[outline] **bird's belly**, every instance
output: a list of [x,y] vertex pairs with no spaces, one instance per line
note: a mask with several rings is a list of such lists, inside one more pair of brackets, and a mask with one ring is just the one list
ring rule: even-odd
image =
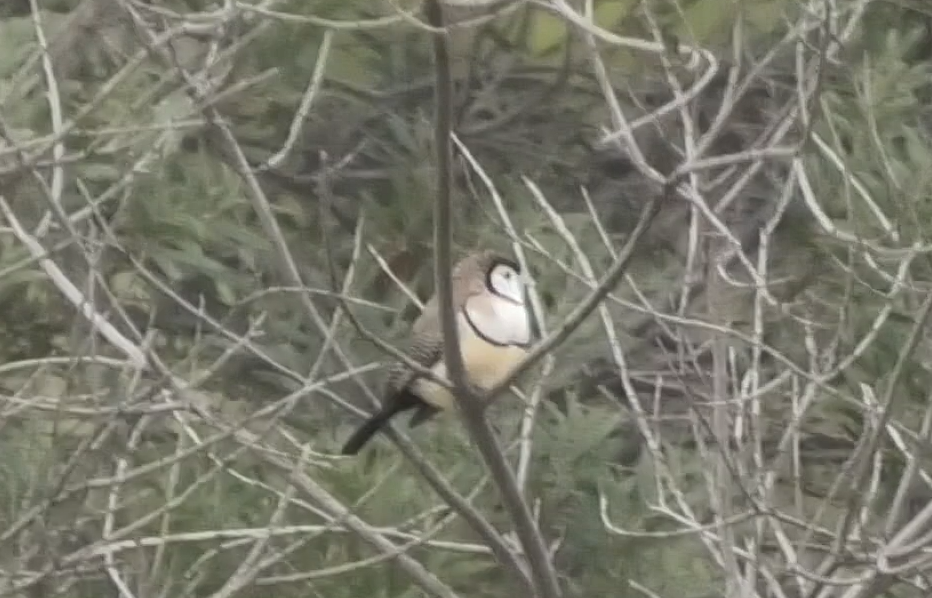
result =
[[[514,346],[497,346],[471,335],[463,335],[461,347],[461,351],[468,380],[471,384],[484,390],[488,390],[504,379],[526,354],[526,349]],[[449,391],[436,383],[425,379],[419,379],[416,383],[415,391],[425,402],[442,409],[450,409],[455,403],[455,399]],[[448,378],[443,360],[432,369],[441,377]]]

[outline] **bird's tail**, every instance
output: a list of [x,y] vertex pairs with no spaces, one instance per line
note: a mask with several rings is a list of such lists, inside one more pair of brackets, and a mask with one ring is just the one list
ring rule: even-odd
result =
[[398,409],[385,406],[380,410],[365,421],[352,435],[343,446],[341,452],[344,455],[355,455],[377,432],[381,430],[398,411]]

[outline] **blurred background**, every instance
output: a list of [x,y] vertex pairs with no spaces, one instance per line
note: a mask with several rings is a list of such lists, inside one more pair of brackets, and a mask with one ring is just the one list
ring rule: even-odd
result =
[[[929,335],[932,130],[932,8],[918,0],[599,0],[593,1],[459,3],[446,7],[454,84],[454,243],[457,256],[480,246],[516,251],[530,269],[539,329],[554,332],[615,261],[647,201],[676,172],[683,190],[666,198],[619,284],[594,314],[519,384],[522,396],[502,396],[488,413],[547,544],[566,596],[927,597],[924,509],[929,501]],[[337,506],[349,509],[377,536],[401,546],[456,597],[500,597],[519,591],[512,575],[384,436],[352,460],[333,456],[371,402],[362,386],[378,392],[388,358],[360,329],[397,344],[433,289],[433,209],[436,193],[433,48],[419,2],[409,1],[6,0],[0,7],[0,390],[0,593],[12,596],[168,596],[400,597],[428,595],[398,560],[371,548]],[[513,527],[483,464],[456,418],[442,418],[409,433],[426,458],[507,539]],[[522,422],[534,431],[520,442]]]

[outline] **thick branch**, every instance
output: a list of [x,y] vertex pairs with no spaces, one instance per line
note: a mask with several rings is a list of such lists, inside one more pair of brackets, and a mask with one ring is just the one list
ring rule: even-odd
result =
[[435,137],[438,167],[434,229],[435,260],[434,273],[447,371],[470,433],[502,494],[503,501],[511,517],[531,570],[531,576],[536,595],[542,598],[560,598],[561,593],[558,581],[543,540],[509,466],[484,415],[483,407],[479,397],[466,382],[464,365],[461,353],[452,296],[451,202],[452,106],[452,80],[442,9],[439,0],[429,0],[426,5],[427,19],[438,31],[433,35],[436,79],[436,114]]

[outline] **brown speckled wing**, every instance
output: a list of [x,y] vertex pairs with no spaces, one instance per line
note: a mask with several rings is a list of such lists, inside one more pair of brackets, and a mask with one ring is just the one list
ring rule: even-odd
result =
[[[404,352],[415,362],[429,368],[442,358],[443,346],[442,335],[422,331],[413,338]],[[386,398],[389,398],[406,388],[413,380],[418,375],[402,362],[398,362],[391,368],[386,382],[385,391]]]

